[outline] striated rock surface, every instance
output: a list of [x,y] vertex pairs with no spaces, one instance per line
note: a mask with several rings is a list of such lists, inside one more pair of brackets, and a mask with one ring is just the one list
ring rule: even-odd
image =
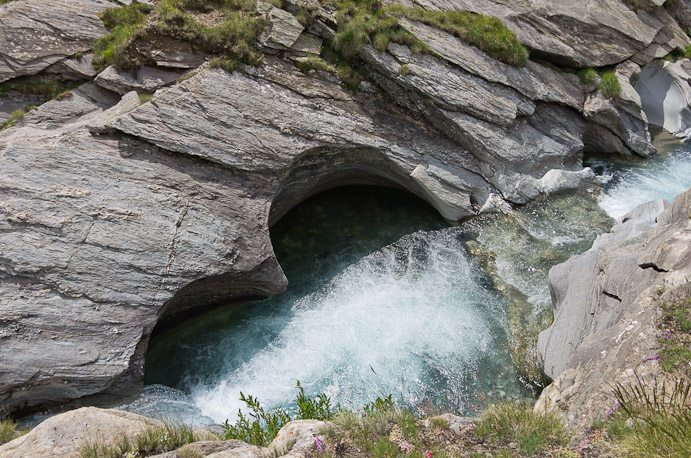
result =
[[662,60],[657,60],[644,67],[637,82],[635,87],[640,97],[642,106],[646,113],[650,123],[663,128],[669,132],[679,136],[688,138],[691,134],[691,110],[689,106],[691,99],[691,60],[684,59],[675,63]]
[[0,82],[19,76],[35,74],[73,55],[90,50],[95,40],[107,32],[97,14],[114,5],[107,0],[21,0],[0,5]]
[[94,81],[96,84],[108,90],[122,94],[132,91],[138,91],[147,93],[151,93],[160,88],[175,82],[180,75],[180,71],[174,71],[152,67],[143,67],[139,69],[126,71],[118,71],[114,66],[109,66],[104,71],[97,75]]
[[106,444],[114,443],[120,437],[132,438],[137,434],[152,426],[162,426],[160,422],[133,413],[115,410],[107,410],[90,407],[85,407],[52,417],[40,424],[27,434],[8,443],[0,446],[0,456],[7,458],[38,458],[53,457],[76,458],[80,457],[80,449],[85,445],[99,442]]
[[691,294],[691,219],[691,190],[677,196],[672,205],[662,201],[654,201],[638,207],[623,217],[610,233],[599,236],[591,250],[551,269],[549,279],[555,313],[554,324],[540,334],[538,346],[539,361],[546,375],[555,380],[543,392],[536,406],[536,410],[562,413],[569,424],[583,427],[615,405],[611,391],[615,383],[635,383],[637,376],[648,381],[661,373],[657,360],[645,358],[654,354],[656,328],[654,324],[658,320],[660,303]]
[[670,24],[655,17],[642,8],[635,12],[624,2],[616,0],[593,1],[547,0],[527,1],[495,0],[422,0],[417,2],[427,9],[452,10],[467,10],[500,18],[531,51],[532,55],[542,57],[559,64],[580,67],[596,67],[618,64],[651,45],[659,33],[667,28],[677,26],[673,19]]
[[[409,20],[400,23],[427,44],[436,55],[415,55],[407,47],[393,44],[384,53],[366,45],[360,56],[371,76],[359,94],[343,89],[336,74],[325,72],[300,73],[288,59],[313,54],[335,33],[327,24],[318,21],[306,30],[289,12],[272,7],[269,26],[261,40],[276,56],[266,56],[261,66],[231,73],[201,65],[208,56],[193,44],[157,34],[137,37],[131,51],[156,67],[133,74],[108,71],[73,92],[71,97],[46,103],[0,134],[0,403],[5,410],[19,412],[94,395],[120,395],[135,390],[142,382],[144,356],[153,327],[229,300],[275,294],[284,290],[287,282],[275,259],[269,236],[269,226],[306,197],[334,186],[365,183],[400,187],[423,198],[449,220],[459,221],[485,211],[508,210],[541,194],[576,189],[593,180],[593,172],[582,167],[583,149],[644,155],[652,153],[641,102],[631,88],[640,61],[623,63],[616,69],[623,84],[623,97],[610,101],[588,91],[577,78],[543,62],[532,61],[522,70],[507,66],[446,33]],[[429,8],[464,8],[502,16],[537,55],[567,64],[600,65],[620,63],[649,48],[668,26],[655,17],[657,4],[636,12],[613,0],[580,2],[570,8],[565,1],[519,3],[458,1],[424,3]],[[88,50],[93,40],[105,32],[97,14],[112,3],[102,0],[24,0],[0,6],[1,80],[44,71],[88,75],[83,65],[89,56],[66,58]],[[170,83],[142,105],[132,89],[150,91]],[[173,74],[192,68],[183,81],[173,81]]]

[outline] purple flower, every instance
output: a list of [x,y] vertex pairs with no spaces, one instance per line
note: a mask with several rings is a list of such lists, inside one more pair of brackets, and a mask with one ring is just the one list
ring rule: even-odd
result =
[[317,449],[318,454],[321,455],[323,452],[323,445],[319,437],[317,435],[315,438],[315,442]]
[[662,323],[663,322],[658,322],[654,324],[655,327],[659,327]]

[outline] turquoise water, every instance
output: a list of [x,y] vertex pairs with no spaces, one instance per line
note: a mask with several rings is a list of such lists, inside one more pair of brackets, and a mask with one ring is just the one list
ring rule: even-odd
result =
[[658,199],[665,199],[671,202],[677,194],[685,191],[691,187],[691,144],[681,142],[663,134],[656,139],[657,155],[647,159],[635,158],[627,160],[610,157],[594,157],[587,160],[586,164],[595,170],[600,177],[604,190],[599,199],[600,206],[613,218],[617,218],[625,214],[636,206],[646,202]]
[[[613,220],[643,202],[659,198],[670,199],[691,186],[691,147],[674,141],[659,142],[660,155],[646,160],[623,160],[610,157],[588,159],[586,163],[598,173],[603,188],[588,193],[544,197],[517,209],[516,216],[486,215],[459,228],[449,228],[427,204],[403,192],[379,188],[343,188],[323,193],[298,206],[272,228],[273,246],[291,284],[287,293],[267,300],[226,306],[165,332],[152,342],[147,360],[147,387],[140,397],[119,407],[154,416],[170,417],[194,423],[233,421],[240,405],[239,392],[255,396],[267,407],[290,406],[296,392],[294,383],[299,379],[309,395],[324,391],[346,407],[356,409],[376,397],[390,394],[419,413],[447,410],[472,415],[489,401],[527,395],[506,347],[526,345],[525,356],[534,360],[535,333],[549,324],[551,306],[547,281],[548,268],[588,249],[596,236],[611,227]],[[521,343],[514,336],[522,333],[531,335]]]
[[443,409],[471,415],[494,399],[526,396],[509,356],[504,302],[464,247],[461,229],[448,227],[431,207],[408,194],[386,188],[339,188],[309,199],[283,218],[271,231],[276,254],[290,282],[289,290],[280,296],[260,301],[224,307],[162,334],[152,342],[147,360],[146,381],[151,386],[126,408],[149,414],[165,411],[170,416],[185,416],[187,421],[234,419],[240,405],[240,392],[257,397],[266,407],[292,406],[297,379],[310,395],[325,392],[344,407],[355,409],[379,396],[392,394],[395,400],[422,413]]

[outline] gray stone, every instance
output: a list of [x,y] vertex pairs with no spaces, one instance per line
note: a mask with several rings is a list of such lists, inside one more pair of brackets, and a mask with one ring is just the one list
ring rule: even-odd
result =
[[530,48],[533,56],[542,57],[562,65],[580,67],[598,67],[620,63],[649,46],[654,40],[665,24],[641,9],[637,13],[618,0],[589,1],[557,0],[517,1],[509,0],[419,0],[419,4],[428,9],[451,10],[466,10],[498,17],[516,34],[520,41]]
[[97,14],[114,5],[106,0],[22,0],[8,3],[0,6],[0,76],[0,82],[19,76],[36,74],[74,54],[90,50],[95,40],[107,32]]
[[97,443],[114,444],[119,437],[127,437],[131,439],[137,434],[149,427],[163,426],[160,422],[133,413],[115,410],[107,410],[90,407],[86,407],[51,417],[37,426],[27,434],[8,443],[0,446],[0,456],[7,458],[36,458],[55,457],[76,458],[80,457],[80,450],[84,445]]
[[291,49],[302,53],[319,55],[321,52],[323,41],[319,38],[307,33],[302,33],[296,41],[292,44]]
[[147,33],[145,36],[137,37],[128,49],[131,55],[139,58],[142,62],[153,63],[158,67],[177,69],[193,69],[199,67],[208,57],[207,53],[192,43],[178,40],[174,38],[153,33]]
[[82,85],[66,94],[64,98],[50,100],[25,115],[22,119],[22,123],[38,129],[49,130],[60,128],[62,132],[80,127],[89,119],[96,117],[119,102],[120,97],[116,94],[89,82]]
[[315,420],[297,420],[288,423],[280,430],[276,437],[271,443],[269,447],[269,451],[272,456],[278,456],[298,458],[304,458],[305,452],[315,447],[315,440],[322,429],[326,428],[329,424],[328,422]]
[[650,123],[663,128],[673,134],[689,138],[691,134],[691,86],[689,86],[691,75],[684,67],[684,62],[674,63],[662,60],[657,60],[647,65],[642,71],[635,88],[640,97],[642,106]]
[[144,92],[151,93],[160,88],[175,82],[182,72],[149,67],[143,67],[135,70],[125,71],[119,71],[113,66],[109,66],[102,72],[96,76],[95,83],[106,89],[122,94],[132,91]]
[[661,200],[641,205],[620,219],[610,233],[601,235],[587,252],[551,269],[549,277],[555,315],[554,324],[539,335],[538,358],[544,373],[555,381],[544,390],[536,406],[536,411],[560,413],[570,425],[584,427],[616,405],[610,389],[617,383],[637,383],[637,378],[649,382],[662,375],[652,349],[656,343],[654,323],[658,320],[660,304],[673,298],[688,297],[691,287],[691,224],[689,220],[691,209],[691,190],[679,195],[672,205]]
[[202,454],[200,456],[215,458],[261,458],[271,456],[267,448],[254,446],[238,440],[229,440],[227,441],[202,441],[189,444],[175,451],[152,456],[152,458],[177,458],[184,453],[188,453],[188,456],[195,451]]
[[44,70],[45,73],[59,75],[60,78],[65,79],[79,80],[82,79],[91,79],[97,75],[97,72],[92,65],[93,54],[90,52],[82,54],[80,53],[64,59],[52,65]]
[[259,38],[260,43],[265,47],[279,49],[289,49],[294,45],[303,32],[304,28],[296,18],[290,13],[279,8],[273,7],[267,15],[269,23]]

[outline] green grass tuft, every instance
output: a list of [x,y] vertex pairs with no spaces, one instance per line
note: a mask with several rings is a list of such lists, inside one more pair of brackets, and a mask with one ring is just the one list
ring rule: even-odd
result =
[[430,11],[417,8],[405,8],[398,6],[388,7],[391,14],[403,16],[443,30],[478,48],[494,58],[507,64],[518,67],[524,66],[529,58],[528,50],[523,46],[515,35],[497,18],[464,11]]
[[194,433],[192,427],[184,425],[168,424],[161,426],[150,426],[132,438],[125,436],[118,437],[113,445],[98,443],[90,443],[83,446],[80,450],[80,458],[117,458],[131,456],[147,456],[176,450],[188,444],[203,439]]
[[600,90],[605,97],[608,98],[618,97],[621,92],[621,87],[617,77],[614,71],[604,71],[601,76],[602,78],[599,87]]
[[517,442],[520,453],[524,456],[532,456],[550,446],[568,444],[568,435],[562,423],[556,416],[538,414],[533,411],[530,405],[521,403],[505,403],[487,409],[474,430],[477,436],[496,443]]
[[152,94],[142,93],[138,93],[138,97],[141,105],[142,104],[145,103],[153,99],[153,95]]
[[25,111],[20,109],[21,110],[16,110],[12,112],[10,118],[0,124],[0,130],[5,129],[5,128],[15,126],[17,120],[25,115]]
[[22,433],[17,430],[17,424],[10,419],[4,419],[0,421],[0,445],[7,443],[22,435]]
[[664,371],[669,372],[679,371],[682,377],[691,377],[691,297],[683,300],[665,302],[661,304],[662,316],[657,332],[659,362]]
[[691,443],[691,382],[680,378],[671,387],[656,381],[651,385],[646,385],[639,379],[636,384],[625,386],[618,384],[615,390],[615,395],[621,407],[618,416],[624,418],[612,423],[617,425],[609,431],[617,451],[624,457],[644,456],[653,458],[690,456]]
[[131,61],[127,48],[135,37],[137,32],[146,21],[146,15],[151,12],[151,6],[134,3],[128,6],[106,9],[100,16],[105,26],[110,29],[109,33],[97,40],[94,46],[94,54],[92,64],[97,70],[101,71],[109,65],[113,65],[120,70],[131,68],[135,66]]
[[592,68],[583,68],[585,69],[578,70],[577,74],[583,84],[592,84],[597,80],[598,76],[597,72]]

